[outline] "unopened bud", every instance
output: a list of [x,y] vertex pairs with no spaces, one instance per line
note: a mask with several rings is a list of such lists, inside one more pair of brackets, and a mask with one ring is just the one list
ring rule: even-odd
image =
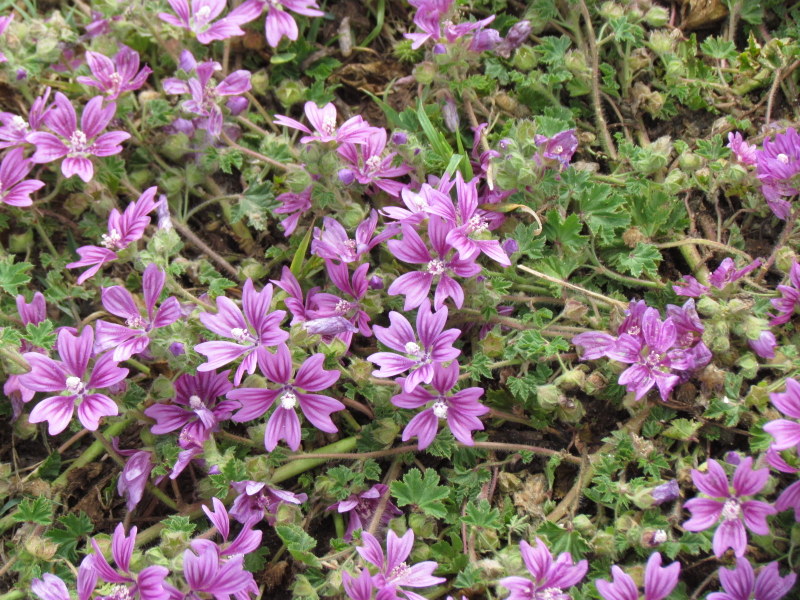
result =
[[664,27],[669,21],[670,16],[667,8],[660,6],[653,6],[644,14],[644,20],[650,27]]

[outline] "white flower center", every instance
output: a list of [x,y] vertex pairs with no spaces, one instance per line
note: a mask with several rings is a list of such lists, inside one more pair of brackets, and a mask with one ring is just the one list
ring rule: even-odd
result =
[[535,595],[535,600],[570,600],[570,597],[566,594],[559,588],[554,587],[550,587],[543,590],[538,591]]
[[334,309],[337,314],[340,315],[346,314],[352,307],[351,303],[345,300],[339,300]]
[[102,234],[101,238],[101,242],[103,246],[109,249],[113,249],[117,247],[121,239],[120,233],[115,229],[111,229],[108,234]]
[[369,172],[373,172],[377,170],[380,166],[381,162],[381,158],[377,155],[373,155],[366,160],[365,164]]
[[27,132],[29,127],[28,122],[20,116],[16,115],[11,119],[10,127],[13,130],[20,133]]
[[80,130],[75,130],[71,135],[68,144],[68,157],[81,157],[85,158],[87,155],[87,143],[88,141],[85,133]]
[[70,376],[66,378],[66,391],[72,394],[80,394],[84,391],[85,387],[80,378],[74,376]]
[[134,329],[144,329],[146,325],[144,319],[140,316],[136,316],[130,318],[126,320],[127,327]]
[[410,196],[411,202],[417,209],[422,210],[429,208],[429,204],[425,198],[421,195],[416,193],[411,193]]
[[467,224],[467,230],[469,234],[475,233],[480,234],[488,229],[488,224],[482,217],[478,215],[473,215],[469,220]]
[[406,562],[402,562],[394,567],[388,574],[387,581],[393,581],[400,578],[404,576],[410,572],[410,568]]
[[297,399],[295,394],[291,391],[286,391],[281,397],[280,401],[282,408],[289,410],[294,409],[297,404]]
[[413,355],[418,355],[421,350],[420,346],[414,342],[407,342],[404,347],[406,353]]
[[659,365],[662,361],[663,355],[653,350],[651,350],[645,358],[644,363],[647,367],[653,368]]
[[241,328],[231,328],[231,337],[239,342],[243,342],[252,341],[252,337],[249,332],[245,329]]
[[557,145],[554,149],[554,154],[560,154],[563,152],[563,148],[561,145]]
[[663,543],[667,541],[667,533],[663,530],[658,530],[653,533],[652,539],[652,543],[658,545]]
[[[330,115],[326,115],[323,120],[322,129],[322,133],[328,136],[333,136],[336,131],[336,120],[334,116]],[[274,2],[271,2],[272,6],[278,8]]]
[[730,498],[725,501],[721,514],[723,520],[728,521],[736,520],[740,519],[742,513],[739,501],[735,498]]
[[200,397],[196,395],[191,395],[189,398],[189,405],[192,410],[195,411],[205,408],[205,405]]
[[437,418],[443,419],[447,417],[448,411],[448,406],[443,400],[437,400],[432,407],[432,411]]
[[133,600],[133,596],[127,586],[121,584],[117,584],[112,588],[111,592],[108,597],[111,600]]
[[776,157],[776,159],[780,162],[784,164],[788,164],[789,162],[789,158],[786,154],[782,153],[779,153]]
[[445,270],[445,263],[441,260],[437,259],[433,259],[428,263],[427,268],[427,272],[433,275],[441,275]]

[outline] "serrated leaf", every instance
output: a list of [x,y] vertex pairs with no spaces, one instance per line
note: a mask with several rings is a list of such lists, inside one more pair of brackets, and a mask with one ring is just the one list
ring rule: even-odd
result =
[[94,531],[94,526],[90,518],[82,511],[78,514],[67,514],[57,520],[64,528],[52,528],[45,532],[44,536],[59,545],[58,555],[71,561],[75,561],[78,559],[77,548],[78,543],[81,539],[90,535]]
[[187,516],[173,515],[161,520],[164,527],[162,534],[167,532],[174,533],[183,533],[191,535],[195,532],[196,527]]
[[467,503],[462,521],[472,526],[493,529],[498,529],[501,525],[499,509],[492,507],[486,498],[478,501],[472,500]]
[[552,522],[544,522],[537,530],[537,534],[542,535],[547,538],[549,550],[554,556],[563,552],[569,552],[575,561],[582,559],[589,550],[590,546],[576,530],[568,530]]
[[662,433],[663,436],[668,438],[682,441],[686,441],[696,439],[696,434],[702,425],[702,423],[683,418],[679,418],[672,421],[669,428]]
[[50,525],[53,521],[53,506],[50,500],[41,496],[34,498],[25,498],[18,506],[17,512],[12,515],[15,522],[25,522],[34,523],[40,525]]
[[436,518],[443,518],[447,513],[442,501],[450,495],[448,487],[438,485],[440,480],[439,476],[433,469],[425,469],[424,477],[419,469],[413,467],[404,477],[402,481],[396,481],[391,484],[391,494],[397,501],[397,506],[405,506],[409,505],[418,507],[423,513]]
[[28,284],[31,279],[26,273],[33,268],[33,264],[25,262],[14,263],[13,255],[0,260],[0,288],[10,295],[16,296],[19,292],[19,288]]
[[543,228],[543,232],[548,241],[554,242],[558,246],[573,252],[584,248],[586,243],[587,237],[579,234],[583,230],[583,226],[577,214],[571,214],[562,219],[557,210],[550,210],[546,216],[546,222]]
[[284,543],[287,549],[295,560],[312,567],[320,567],[321,565],[318,558],[310,551],[317,545],[317,541],[297,525],[292,524],[290,525],[280,525],[275,527],[275,531]]
[[624,210],[624,200],[612,190],[611,186],[604,184],[594,184],[582,188],[578,196],[578,204],[581,212],[581,216],[588,226],[592,233],[599,237],[604,244],[610,244],[619,237],[615,234],[615,230],[627,227],[630,223],[630,216]]
[[54,345],[56,337],[53,324],[49,319],[47,319],[38,324],[30,323],[26,324],[26,331],[23,338],[33,345],[41,348],[50,349]]
[[658,273],[658,266],[662,260],[662,256],[660,252],[655,246],[639,242],[633,249],[616,253],[612,257],[612,263],[622,271],[629,273],[635,277],[639,277],[643,272],[655,277]]

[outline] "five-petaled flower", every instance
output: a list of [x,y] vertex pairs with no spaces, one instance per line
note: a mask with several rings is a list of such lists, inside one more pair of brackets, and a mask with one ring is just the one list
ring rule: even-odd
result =
[[113,61],[101,53],[86,51],[86,61],[92,72],[93,77],[83,76],[76,77],[78,82],[88,86],[96,88],[106,94],[108,100],[116,100],[122,93],[139,89],[152,71],[148,65],[139,70],[140,59],[139,53],[128,47],[123,45],[115,56]]
[[66,328],[60,330],[55,345],[62,360],[57,361],[36,352],[24,353],[23,357],[31,367],[30,372],[20,376],[20,383],[30,390],[60,393],[42,400],[32,410],[29,419],[32,423],[49,422],[48,431],[50,435],[58,435],[69,425],[76,407],[80,422],[87,429],[93,431],[98,428],[100,417],[118,415],[118,405],[109,397],[97,391],[122,381],[128,375],[128,369],[120,368],[110,352],[95,359],[93,367],[89,368],[95,332],[89,327],[85,327],[78,336]]
[[261,371],[269,380],[280,385],[278,389],[256,388],[239,388],[228,393],[226,397],[241,402],[242,408],[232,417],[235,422],[245,422],[261,417],[277,399],[278,404],[269,419],[265,432],[264,443],[267,450],[272,452],[282,438],[286,441],[291,450],[296,451],[300,444],[300,422],[295,409],[299,405],[304,416],[317,428],[330,434],[339,431],[329,416],[334,412],[344,409],[344,404],[327,396],[310,392],[319,392],[332,386],[340,378],[340,372],[321,368],[325,357],[322,353],[315,354],[305,360],[292,379],[293,366],[290,352],[286,344],[280,344],[274,354],[266,352],[258,354],[258,364]]
[[57,91],[54,102],[55,106],[44,117],[45,124],[58,135],[48,132],[35,132],[28,135],[26,140],[36,146],[36,150],[30,160],[35,163],[49,163],[62,158],[61,170],[65,178],[77,175],[85,182],[90,182],[94,173],[94,168],[89,156],[104,157],[120,153],[122,149],[120,143],[130,138],[130,134],[124,131],[114,131],[102,133],[116,113],[116,105],[113,101],[105,104],[103,96],[96,96],[87,103],[81,117],[81,127],[78,129],[76,112],[69,100],[63,93]]
[[736,556],[741,557],[746,552],[747,538],[745,526],[757,535],[770,535],[770,530],[765,518],[778,511],[768,503],[755,500],[743,500],[744,497],[757,494],[766,484],[769,474],[769,468],[752,469],[753,457],[746,457],[740,462],[735,471],[731,486],[723,468],[715,459],[708,460],[706,473],[696,470],[691,470],[692,479],[696,487],[710,498],[694,498],[683,504],[692,514],[692,518],[683,524],[684,529],[694,532],[703,531],[720,522],[713,536],[713,551],[719,559],[729,547],[733,549]]
[[200,44],[208,44],[213,41],[226,39],[235,36],[245,35],[240,26],[256,19],[261,13],[263,6],[262,0],[247,0],[218,21],[213,22],[222,12],[227,4],[225,0],[167,0],[177,16],[167,13],[158,13],[159,18],[167,23],[194,32]]
[[243,356],[243,361],[237,369],[234,378],[234,384],[239,385],[245,372],[253,374],[256,368],[256,356],[267,354],[267,348],[276,346],[288,339],[288,333],[279,328],[286,313],[280,310],[269,312],[274,287],[270,284],[266,285],[261,292],[256,292],[252,280],[248,278],[243,288],[241,309],[231,300],[223,296],[216,298],[218,313],[201,313],[200,320],[207,328],[220,336],[229,338],[235,341],[211,341],[201,343],[195,346],[195,351],[207,357],[207,362],[200,365],[197,371],[212,371]]
[[779,573],[777,562],[772,562],[762,567],[757,577],[752,566],[747,559],[741,557],[736,559],[736,569],[730,569],[720,568],[718,573],[720,582],[725,591],[708,594],[707,600],[781,600],[792,588],[798,576],[794,573],[781,577]]
[[[660,553],[655,552],[648,559],[644,577],[644,600],[662,600],[670,594],[677,584],[681,568],[680,563],[676,561],[666,567],[661,567],[662,559]],[[598,591],[605,600],[639,600],[640,596],[637,586],[632,577],[615,565],[610,568],[613,576],[613,582],[602,580],[595,580]]]
[[574,564],[570,553],[566,552],[562,553],[554,560],[552,554],[541,539],[536,538],[536,545],[532,546],[523,540],[520,544],[520,550],[524,564],[534,578],[515,576],[505,577],[499,581],[500,585],[508,589],[510,593],[505,600],[570,600],[571,596],[564,591],[577,584],[585,576],[588,569],[588,560],[582,560]]
[[458,357],[461,351],[452,345],[462,332],[458,329],[444,329],[448,313],[446,305],[436,312],[431,312],[430,301],[426,299],[419,307],[416,318],[417,334],[415,333],[406,317],[394,310],[389,313],[390,327],[377,326],[373,328],[376,337],[385,345],[399,353],[389,352],[378,352],[371,355],[366,359],[381,367],[372,373],[377,377],[391,377],[409,371],[403,382],[403,392],[410,393],[421,383],[431,383],[435,370],[435,365],[451,361]]

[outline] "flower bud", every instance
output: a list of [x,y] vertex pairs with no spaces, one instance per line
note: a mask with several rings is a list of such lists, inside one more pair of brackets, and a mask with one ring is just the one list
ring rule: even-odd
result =
[[457,108],[454,101],[450,96],[445,101],[444,105],[442,108],[442,113],[445,126],[452,132],[456,132],[460,126],[460,120]]
[[598,556],[613,557],[618,556],[614,535],[605,531],[598,531],[592,540],[591,545],[594,551]]
[[274,92],[280,103],[287,108],[301,101],[306,98],[307,91],[307,87],[298,80],[294,79],[284,79]]
[[28,228],[23,233],[13,234],[9,237],[8,246],[9,250],[13,253],[21,253],[26,252],[32,247],[34,238],[33,233],[33,229]]
[[538,64],[538,60],[534,50],[530,45],[522,45],[517,50],[512,59],[512,66],[517,69],[523,72],[527,72],[533,69]]
[[408,141],[408,136],[405,132],[401,131],[397,131],[392,134],[391,139],[391,143],[397,145],[405,145]]
[[721,307],[719,303],[707,296],[704,296],[696,300],[696,308],[701,315],[708,317],[713,317],[720,313]]
[[169,347],[169,352],[175,357],[183,355],[186,353],[185,346],[182,342],[172,342]]
[[651,27],[663,27],[669,23],[669,12],[667,8],[660,6],[652,6],[644,15],[644,22]]
[[671,502],[679,498],[680,494],[680,491],[677,480],[673,479],[665,483],[651,489],[651,496],[653,500],[653,504],[657,505],[657,506],[667,502]]
[[355,179],[355,175],[351,169],[347,168],[343,168],[339,170],[337,175],[339,179],[344,185],[348,185],[352,184]]
[[681,168],[689,172],[695,172],[703,166],[703,158],[692,152],[684,152],[679,156],[678,163]]
[[646,46],[655,53],[661,56],[674,52],[675,39],[667,33],[669,32],[658,30],[660,31],[651,31]]
[[554,384],[543,385],[537,386],[536,396],[539,404],[544,410],[553,411],[560,407],[563,396],[562,392]]
[[286,184],[289,190],[293,193],[300,194],[306,190],[312,183],[311,175],[303,169],[293,169],[288,174],[286,178]]
[[625,16],[625,9],[620,5],[610,1],[606,1],[600,6],[599,13],[605,20],[614,19],[618,19]]
[[640,545],[646,548],[656,548],[668,540],[668,536],[665,530],[660,529],[658,530],[654,530],[646,529],[642,534],[640,541]]
[[596,532],[596,528],[589,517],[583,514],[579,514],[573,518],[572,523],[573,528],[581,534],[585,536],[591,536]]
[[414,79],[419,83],[423,85],[428,85],[432,83],[436,77],[438,69],[434,63],[428,62],[421,62],[413,70]]
[[368,281],[368,288],[371,290],[382,290],[385,286],[384,281],[382,277],[378,275],[372,275]]

